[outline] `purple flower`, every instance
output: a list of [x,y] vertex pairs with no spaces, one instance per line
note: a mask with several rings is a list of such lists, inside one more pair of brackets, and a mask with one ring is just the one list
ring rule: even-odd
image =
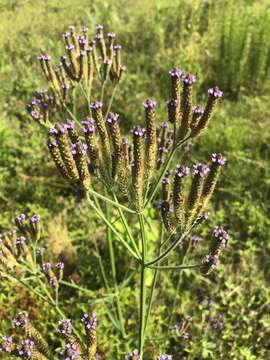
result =
[[201,107],[197,106],[193,108],[192,111],[192,112],[196,114],[201,115],[205,112],[204,111]]
[[196,165],[193,165],[193,176],[199,175],[201,177],[205,177],[209,171],[210,170],[208,166],[208,165],[201,163],[200,163]]
[[105,65],[111,65],[112,64],[112,60],[108,59],[107,58],[104,62]]
[[172,360],[172,356],[167,354],[163,354],[159,356],[158,356],[157,360]]
[[141,360],[141,357],[139,357],[139,351],[137,349],[133,350],[130,354],[129,352],[125,357],[125,360],[133,360],[136,356],[136,360]]
[[114,45],[114,50],[118,51],[118,50],[122,49],[122,45],[118,44]]
[[77,143],[71,145],[71,151],[73,155],[85,155],[87,152],[87,148],[88,148],[86,144],[81,142],[82,141],[78,141]]
[[109,124],[115,123],[119,121],[119,114],[111,112],[110,112],[108,117],[106,121],[107,121],[108,125]]
[[71,33],[70,35],[70,32],[65,32],[64,31],[63,36],[65,39],[70,37]]
[[72,51],[74,49],[74,45],[72,44],[68,44],[66,47],[67,52],[68,51]]
[[24,341],[23,339],[20,345],[18,345],[17,350],[19,356],[26,359],[30,359],[31,358],[34,347],[34,343],[33,341],[29,339],[25,339]]
[[169,74],[172,76],[170,77],[178,78],[180,79],[182,75],[182,71],[178,68],[175,68],[171,70],[170,69]]
[[47,263],[43,263],[40,268],[41,272],[46,273],[47,273],[51,270],[52,266],[53,265],[49,262],[45,262]]
[[102,108],[103,105],[102,102],[98,101],[95,101],[91,103],[90,106],[93,110],[97,110]]
[[74,360],[78,359],[79,355],[78,347],[76,343],[66,343],[60,353],[64,358],[66,360]]
[[96,25],[96,30],[102,30],[103,29],[103,25],[99,24]]
[[64,269],[64,263],[62,262],[58,262],[55,266],[57,269],[62,270]]
[[49,279],[49,283],[53,288],[57,288],[58,286],[58,280],[56,276],[51,276]]
[[7,337],[8,336],[3,336],[2,339],[2,343],[0,349],[0,354],[3,351],[7,353],[10,353],[12,350],[12,346],[14,345],[14,341],[13,336]]
[[86,42],[86,40],[84,36],[78,36],[77,39],[79,44],[84,45]]
[[93,50],[94,49],[90,46],[89,46],[86,48],[86,52],[92,52]]
[[95,313],[91,313],[89,314],[84,314],[82,318],[81,317],[81,322],[84,324],[87,331],[91,331],[91,329],[95,329],[97,325],[97,317]]
[[131,134],[139,137],[144,137],[146,133],[146,129],[144,128],[138,127],[140,126],[136,126],[131,130]]
[[20,327],[24,327],[28,322],[29,318],[29,314],[25,311],[21,312],[19,312],[14,318],[12,321],[12,323],[15,325],[13,326]]
[[27,239],[23,236],[21,236],[17,238],[16,241],[16,246],[20,247],[21,246],[25,244],[26,240]]
[[156,108],[157,104],[156,100],[148,99],[144,102],[144,107],[147,109],[152,109]]
[[30,218],[30,222],[34,224],[39,222],[40,220],[40,215],[36,214],[35,214]]
[[182,78],[183,82],[188,85],[192,85],[196,82],[196,78],[195,76],[191,74],[186,74],[188,75],[183,75]]
[[225,248],[229,239],[229,234],[225,231],[223,226],[221,225],[222,226],[217,226],[214,228],[213,235],[214,237],[218,238],[221,243],[222,247],[224,247]]
[[209,254],[207,255],[206,255],[204,260],[206,264],[211,264],[210,267],[213,270],[219,265],[220,261],[218,255],[213,254]]
[[172,100],[167,101],[167,105],[171,107],[172,108],[176,108],[178,105],[178,100],[174,99],[170,99]]
[[225,166],[226,160],[226,159],[222,154],[218,153],[219,154],[213,153],[212,156],[212,162],[215,163],[216,163],[223,166],[224,164]]
[[215,88],[209,88],[208,90],[208,94],[214,98],[217,99],[221,98],[223,96],[223,92],[217,87],[213,87]]
[[57,330],[63,335],[65,336],[71,334],[72,332],[72,320],[70,319],[63,319],[59,321],[58,324]]
[[109,32],[107,35],[109,39],[114,39],[116,36],[117,35],[113,32]]
[[190,171],[190,168],[186,166],[184,166],[177,164],[176,167],[176,176],[180,177],[184,177],[188,175],[189,175]]
[[26,219],[26,215],[22,213],[22,214],[17,215],[15,218],[15,220],[21,222],[25,220]]

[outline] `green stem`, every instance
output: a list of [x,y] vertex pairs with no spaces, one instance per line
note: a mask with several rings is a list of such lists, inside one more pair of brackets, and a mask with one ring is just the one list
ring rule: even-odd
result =
[[94,202],[90,199],[88,191],[86,194],[88,202],[89,202],[90,206],[94,209],[96,213],[103,221],[106,225],[110,227],[112,231],[125,248],[129,251],[134,258],[135,260],[140,261],[136,254],[130,247],[118,232],[112,225],[109,220],[107,220],[106,216],[95,206]]
[[187,265],[171,266],[147,266],[148,268],[162,270],[177,270],[194,269],[198,269],[203,265],[199,264],[195,264],[193,265]]
[[141,235],[142,247],[142,259],[141,268],[140,289],[140,304],[139,325],[139,353],[142,358],[143,355],[144,338],[145,326],[145,316],[146,294],[146,290],[145,275],[146,269],[145,265],[146,253],[146,243],[145,232],[143,215],[140,212],[138,215],[139,219]]
[[106,112],[105,119],[107,119],[109,113],[111,109],[111,108],[114,98],[117,88],[117,84],[119,83],[116,83],[113,88],[112,95],[111,95],[107,110]]

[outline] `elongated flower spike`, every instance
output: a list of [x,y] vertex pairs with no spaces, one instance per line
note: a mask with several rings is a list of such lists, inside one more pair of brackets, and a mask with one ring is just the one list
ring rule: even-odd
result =
[[114,32],[110,32],[107,34],[108,40],[108,59],[112,62],[113,62],[114,52],[114,41],[116,36]]
[[97,71],[98,73],[100,70],[100,64],[98,58],[97,46],[96,41],[97,40],[93,39],[89,41],[89,45],[92,49],[92,53],[93,61],[95,68]]
[[[75,48],[74,44],[69,44],[71,45],[67,45],[66,48],[67,53],[70,63],[70,67],[71,71],[70,72],[72,80],[77,80],[78,78],[79,68],[77,62],[77,57]],[[63,61],[63,65],[65,68],[65,64]]]
[[97,25],[96,26],[96,34],[95,39],[99,48],[103,61],[105,62],[107,58],[106,46],[103,33],[103,26],[99,24]]
[[79,135],[77,130],[75,126],[75,122],[73,121],[66,121],[68,122],[63,125],[66,128],[70,139],[72,143],[77,143],[79,140]]
[[174,212],[177,223],[180,227],[181,231],[183,229],[185,222],[185,202],[183,188],[183,178],[187,176],[190,172],[189,168],[185,166],[178,165],[177,164],[174,178],[173,197]]
[[77,181],[79,177],[78,174],[75,163],[73,158],[68,140],[67,134],[67,130],[65,126],[58,124],[56,124],[54,128],[50,129],[49,134],[55,136],[57,141],[57,145],[58,145],[63,163],[64,163],[67,170],[69,176],[72,180]]
[[158,103],[154,100],[149,99],[144,102],[145,113],[146,131],[146,141],[145,158],[146,178],[150,180],[152,172],[154,170],[156,162],[157,143],[157,139],[156,118],[155,111],[157,104]]
[[103,117],[102,108],[103,104],[99,101],[94,101],[90,106],[92,110],[94,119],[100,136],[101,142],[101,149],[105,166],[110,170],[109,173],[111,173],[111,161],[110,146],[108,133],[106,128],[105,121]]
[[112,64],[112,60],[108,59],[106,59],[103,64],[103,80],[106,81],[108,80]]
[[76,56],[79,52],[79,46],[76,35],[76,29],[74,25],[69,25],[68,30],[69,30],[72,42],[73,45],[75,50],[75,54]]
[[197,106],[192,109],[192,117],[190,125],[190,128],[193,129],[195,128],[199,120],[203,114],[203,109],[198,106]]
[[87,87],[90,89],[92,85],[94,74],[94,66],[93,51],[93,47],[89,46],[86,48],[87,64],[87,71],[85,75],[84,75]]
[[206,164],[200,163],[197,165],[193,165],[193,170],[192,172],[193,178],[187,204],[188,207],[186,217],[186,227],[190,226],[192,223],[197,210],[200,205],[201,197],[204,181],[206,176],[209,171],[209,167]]
[[[76,349],[77,354],[79,357],[82,352],[81,346],[78,339],[74,336],[73,331],[72,319],[62,319],[60,321],[59,319],[57,330],[62,337],[66,340],[68,344],[74,344],[74,349]],[[67,350],[71,348],[69,347],[66,348],[67,354],[69,351]],[[77,358],[80,359],[81,359],[81,357]]]
[[213,87],[215,88],[210,88],[208,91],[208,98],[206,106],[203,113],[198,122],[195,128],[192,129],[191,133],[191,137],[194,137],[200,135],[206,128],[210,120],[213,113],[215,107],[219,99],[221,99],[223,95],[223,92],[217,87]]
[[29,234],[29,227],[26,220],[26,215],[22,213],[22,214],[17,215],[15,218],[15,223],[20,232],[25,236],[28,236]]
[[178,100],[172,99],[167,102],[168,114],[168,121],[175,124],[176,123],[178,122],[180,115],[180,106]]
[[144,140],[146,132],[145,128],[141,128],[137,126],[132,129],[133,141],[133,154],[132,175],[132,179],[134,191],[135,199],[135,205],[137,212],[141,211],[143,203],[143,189],[144,167]]
[[86,189],[89,187],[90,183],[90,174],[88,169],[87,156],[86,158],[87,150],[87,145],[83,143],[80,141],[76,142],[78,143],[72,144],[72,151],[71,149],[75,161],[79,176],[79,179],[83,187]]
[[192,90],[193,86],[196,81],[196,77],[193,75],[188,74],[190,75],[186,75],[182,76],[183,86],[183,93],[181,110],[182,114],[181,120],[178,137],[178,140],[182,140],[187,134],[189,130],[191,120],[192,100]]
[[173,217],[173,213],[170,200],[171,195],[170,186],[170,178],[171,172],[167,171],[162,181],[162,202],[160,206],[163,223],[165,228],[169,233],[170,234],[175,234],[176,230],[175,222],[174,221]]
[[17,263],[16,260],[15,256],[16,256],[16,243],[15,241],[15,246],[12,248],[7,246],[6,240],[5,242],[6,236],[2,234],[0,234],[0,268],[2,268],[6,270],[9,269],[14,269]]
[[40,234],[41,230],[40,225],[40,216],[36,214],[30,217],[29,221],[31,232],[34,237],[35,241],[38,241],[40,238]]
[[203,263],[200,270],[203,275],[207,275],[210,273],[216,268],[219,263],[219,257],[222,249],[226,248],[229,238],[229,234],[224,230],[223,226],[216,226],[213,232],[212,242],[211,243],[209,251],[209,254],[205,256]]
[[97,322],[97,318],[95,313],[88,313],[90,314],[86,314],[82,317],[81,321],[84,325],[87,338],[87,353],[89,360],[93,359],[96,353],[97,347],[97,339],[96,330]]
[[182,72],[180,69],[176,68],[170,70],[169,73],[171,77],[171,99],[176,100],[179,107],[178,112],[180,111],[181,97],[180,99],[181,84],[181,80]]
[[220,174],[222,168],[226,163],[226,159],[223,155],[219,153],[220,154],[213,153],[212,156],[212,162],[211,162],[209,174],[208,174],[203,187],[202,196],[202,201],[204,205],[205,206],[211,197],[213,193]]
[[51,357],[51,353],[50,351],[47,343],[39,332],[32,324],[29,319],[29,316],[27,312],[23,311],[24,312],[19,312],[12,321],[15,327],[20,327],[24,329],[26,334],[29,338],[35,342],[35,345],[37,349],[41,353],[46,356]]
[[99,166],[99,149],[96,142],[95,129],[95,120],[91,118],[87,117],[82,123],[82,130],[84,134],[87,147],[88,155],[88,156],[90,160],[90,164],[89,169],[91,174],[97,174]]
[[59,147],[56,139],[50,136],[47,142],[47,146],[51,155],[52,158],[57,168],[63,177],[64,178],[70,180],[71,178],[63,161],[61,155]]
[[119,122],[119,115],[115,113],[111,112],[110,112],[106,121],[107,124],[110,131],[112,144],[113,144],[114,154],[113,153],[112,172],[112,178],[115,179],[115,178],[119,172],[121,164],[122,151],[121,150],[121,136]]

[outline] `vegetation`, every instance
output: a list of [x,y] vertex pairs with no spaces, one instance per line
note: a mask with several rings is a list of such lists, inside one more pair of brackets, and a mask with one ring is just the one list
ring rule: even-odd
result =
[[[191,164],[209,159],[209,154],[220,152],[226,156],[227,164],[211,203],[209,221],[195,233],[204,240],[198,242],[198,254],[207,254],[209,243],[208,237],[215,224],[225,224],[230,234],[230,241],[219,266],[211,275],[204,277],[197,271],[187,270],[179,272],[167,271],[158,272],[157,284],[145,342],[145,359],[155,359],[161,353],[173,354],[173,359],[267,359],[270,353],[269,282],[269,160],[269,89],[270,47],[268,36],[270,21],[270,10],[267,1],[196,1],[180,0],[170,4],[166,1],[85,1],[4,1],[0,3],[2,18],[0,26],[0,74],[1,78],[0,101],[1,105],[0,136],[0,184],[1,232],[6,232],[14,215],[23,212],[29,214],[38,213],[42,219],[42,245],[53,263],[65,261],[65,281],[74,287],[63,286],[60,290],[60,300],[67,316],[72,318],[75,328],[80,328],[80,315],[93,309],[98,316],[98,359],[123,359],[126,353],[138,346],[138,315],[135,309],[139,302],[139,274],[121,246],[115,243],[115,257],[117,261],[117,281],[127,335],[124,341],[118,323],[114,322],[117,303],[108,296],[115,292],[104,225],[89,208],[80,191],[71,188],[58,176],[45,144],[47,134],[30,117],[24,107],[37,89],[46,87],[36,56],[43,50],[58,58],[62,52],[62,39],[60,35],[71,23],[79,27],[85,24],[91,29],[101,22],[106,30],[114,30],[123,46],[123,59],[127,70],[116,93],[112,110],[120,114],[122,131],[128,133],[133,124],[143,124],[143,102],[148,98],[155,98],[159,105],[157,113],[160,122],[167,118],[166,101],[169,97],[170,79],[167,71],[176,66],[197,76],[195,103],[204,104],[207,87],[218,85],[224,92],[224,97],[217,109],[206,133],[193,144],[192,149],[186,146],[183,159]],[[1,278],[0,315],[0,336],[15,332],[10,321],[18,311],[28,311],[32,322],[56,351],[61,350],[61,345],[54,327],[62,317],[56,309],[13,279]],[[160,228],[152,221],[146,229],[158,238]],[[146,289],[150,292],[153,272],[146,276]],[[101,259],[109,284],[104,283],[104,274],[100,269]],[[172,261],[174,265],[179,264],[177,251]],[[200,261],[197,252],[191,254],[194,260]],[[126,232],[120,225],[117,231]],[[154,212],[148,218],[157,217]]]

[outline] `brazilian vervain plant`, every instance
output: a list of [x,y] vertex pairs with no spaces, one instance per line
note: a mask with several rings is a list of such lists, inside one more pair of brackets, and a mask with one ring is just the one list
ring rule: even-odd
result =
[[[195,243],[191,233],[207,220],[206,210],[226,160],[222,154],[216,153],[211,156],[208,164],[204,163],[193,164],[191,168],[178,162],[184,145],[197,140],[207,128],[215,107],[223,94],[217,87],[209,88],[205,108],[194,105],[193,95],[196,78],[193,74],[185,74],[176,67],[169,72],[170,84],[170,97],[167,103],[168,122],[158,122],[157,110],[158,106],[156,100],[148,99],[144,102],[144,113],[145,127],[135,124],[128,136],[122,136],[120,115],[111,111],[115,94],[121,82],[125,68],[122,62],[122,48],[116,41],[116,35],[111,32],[105,36],[102,25],[96,25],[96,35],[92,38],[85,26],[79,34],[73,25],[63,35],[67,55],[61,57],[58,65],[54,68],[50,55],[43,53],[38,56],[42,70],[49,87],[35,93],[27,108],[30,115],[47,133],[47,147],[56,168],[68,185],[82,194],[97,217],[105,224],[113,287],[115,294],[116,318],[124,345],[127,339],[125,315],[122,308],[117,273],[118,260],[115,256],[115,241],[119,243],[140,270],[140,292],[137,349],[127,354],[126,359],[142,359],[147,331],[147,324],[151,313],[157,273],[161,271],[172,270],[179,272],[189,269],[197,270],[205,277],[218,265],[222,249],[226,247],[229,236],[221,224],[215,227],[207,254],[202,255],[200,264],[185,264],[186,256]],[[37,252],[37,242],[40,237],[38,216],[30,219],[30,226],[26,225],[25,215],[20,215],[15,221],[22,235],[11,242],[11,236],[4,236],[1,245],[1,260],[3,273],[16,279],[26,285],[21,271],[30,272],[42,285],[43,293],[35,294],[57,309],[62,318],[59,324],[59,332],[67,341],[59,355],[67,359],[91,359],[95,357],[97,345],[96,329],[96,316],[90,312],[81,319],[85,326],[86,338],[82,339],[79,331],[74,329],[59,305],[58,292],[63,279],[64,263],[53,265]],[[1,348],[15,356],[37,359],[48,359],[55,358],[42,336],[35,329],[24,312],[14,323],[24,328],[27,338],[15,348],[13,338],[5,337]],[[160,225],[160,237],[156,239],[146,225],[152,222]],[[146,283],[146,272],[154,272],[151,288],[148,294]],[[170,264],[170,257],[175,250],[180,251],[179,264]],[[162,354],[158,359],[171,359],[170,355]],[[176,160],[177,164],[173,170],[171,163]],[[119,223],[123,225],[124,231],[119,230]],[[169,265],[161,265],[166,258]],[[115,219],[114,210],[119,214]],[[30,241],[32,234],[36,239]]]

